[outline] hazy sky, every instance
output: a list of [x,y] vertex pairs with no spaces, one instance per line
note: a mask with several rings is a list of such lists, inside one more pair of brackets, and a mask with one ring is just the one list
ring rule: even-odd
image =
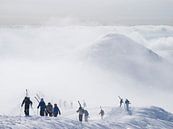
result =
[[108,25],[117,24],[171,24],[172,26],[173,20],[173,0],[0,0],[0,24],[42,24],[46,22],[50,23],[54,23],[60,22],[59,20],[65,19],[65,22],[74,23],[82,22],[104,24]]

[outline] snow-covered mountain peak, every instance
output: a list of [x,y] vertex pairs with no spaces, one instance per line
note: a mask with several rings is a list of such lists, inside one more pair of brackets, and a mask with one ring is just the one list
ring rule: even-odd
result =
[[140,44],[139,44],[126,36],[121,34],[115,34],[111,33],[106,35],[96,43],[92,46],[89,49],[89,58],[99,59],[103,59],[107,61],[111,61],[123,58],[130,59],[136,58],[140,60],[151,61],[160,61],[161,59],[162,58],[151,50],[146,48]]
[[[147,86],[158,87],[165,87],[169,86],[169,88],[172,82],[168,73],[171,73],[168,71],[172,71],[171,65],[165,60],[154,52],[128,37],[124,35],[120,34],[117,34],[111,33],[106,35],[96,42],[96,43],[89,47],[85,53],[85,55],[87,58],[87,62],[107,71],[114,75],[122,76],[122,78],[126,77],[133,80],[138,83],[138,85],[148,84],[147,85]],[[165,75],[165,71],[167,71],[166,73]]]

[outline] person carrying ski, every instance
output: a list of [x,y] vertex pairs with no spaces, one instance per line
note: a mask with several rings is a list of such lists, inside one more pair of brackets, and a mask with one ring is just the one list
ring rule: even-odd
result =
[[36,107],[39,108],[40,108],[40,116],[44,116],[45,111],[46,107],[46,105],[43,98],[41,98],[41,99],[38,106]]
[[120,107],[121,107],[123,103],[123,99],[121,97],[120,102]]
[[129,111],[129,107],[130,101],[127,99],[125,100],[126,110]]
[[104,114],[104,110],[102,109],[101,108],[99,115],[101,115],[101,119],[103,119]]
[[61,113],[59,108],[56,103],[55,105],[54,103],[53,113],[54,117],[57,117],[58,114],[61,115]]
[[29,116],[29,111],[30,105],[32,108],[32,102],[29,97],[25,97],[22,103],[21,107],[23,107],[23,105],[25,105],[25,109],[24,110],[25,116]]
[[85,122],[88,122],[89,114],[87,110],[84,110],[84,114]]
[[84,109],[80,106],[78,110],[75,112],[79,113],[79,120],[81,123],[83,119]]
[[46,116],[50,115],[48,116],[52,117],[53,111],[53,107],[51,103],[49,102],[47,106],[46,107]]
[[119,96],[118,97],[120,101],[119,100],[120,104],[120,108],[121,107],[123,103],[123,99]]

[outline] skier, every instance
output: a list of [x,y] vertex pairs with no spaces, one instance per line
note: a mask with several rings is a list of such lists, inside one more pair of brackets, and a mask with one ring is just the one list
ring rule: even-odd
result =
[[129,107],[130,101],[127,99],[125,100],[126,110],[129,111]]
[[85,122],[88,122],[89,114],[87,110],[84,110],[84,114]]
[[120,107],[121,107],[123,103],[123,99],[120,99]]
[[40,116],[44,116],[45,111],[46,107],[46,105],[43,98],[42,97],[37,108],[41,107],[40,108]]
[[120,100],[120,107],[121,107],[123,103],[123,99],[119,96],[118,96]]
[[56,103],[55,105],[54,103],[53,113],[54,117],[57,117],[58,114],[61,115],[61,113],[59,108]]
[[79,121],[82,122],[84,111],[84,109],[80,106],[78,110],[77,109],[77,113],[79,113]]
[[120,100],[120,108],[124,102],[123,101],[123,97],[122,99],[119,95],[118,97]]
[[22,103],[21,107],[23,107],[24,103],[25,105],[25,109],[24,110],[25,116],[29,116],[29,111],[30,105],[32,108],[32,102],[29,97],[25,97]]
[[99,115],[101,115],[101,119],[103,119],[104,114],[104,110],[101,108]]
[[49,102],[47,106],[46,107],[46,116],[50,115],[48,116],[52,117],[53,111],[53,107],[51,103]]

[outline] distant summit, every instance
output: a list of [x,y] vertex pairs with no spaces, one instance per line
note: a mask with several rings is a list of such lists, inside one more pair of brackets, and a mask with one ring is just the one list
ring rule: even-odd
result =
[[134,41],[124,35],[118,34],[108,34],[105,36],[99,41],[91,47],[88,53],[90,59],[99,60],[101,61],[102,60],[110,62],[113,62],[113,60],[120,60],[125,58],[130,60],[133,61],[135,60],[133,59],[137,59],[141,61],[147,61],[145,62],[156,61],[161,61],[161,57],[152,51],[153,50],[148,49]]
[[151,50],[136,42],[124,35],[118,34],[107,34],[93,45],[89,47],[85,55],[87,57],[87,61],[99,67],[109,71],[114,74],[117,74],[123,77],[124,77],[124,75],[128,78],[130,78],[137,81],[137,82],[154,86],[158,86],[161,84],[160,81],[162,82],[162,86],[167,86],[172,83],[168,83],[172,80],[171,77],[166,75],[165,73],[169,73],[169,71],[172,71],[171,65],[165,60],[157,54]]

